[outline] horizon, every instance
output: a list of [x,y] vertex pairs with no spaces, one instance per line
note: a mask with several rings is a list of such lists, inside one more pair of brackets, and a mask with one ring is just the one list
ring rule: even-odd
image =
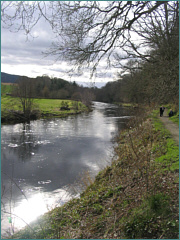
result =
[[[93,81],[89,82],[91,81],[88,82],[73,80],[70,81],[62,78],[60,76],[59,79],[62,79],[71,83],[74,82],[75,82],[79,85],[85,87],[92,87],[92,85],[93,85],[98,88],[101,88],[107,84],[109,82],[96,82],[98,81],[94,82]],[[50,79],[53,78],[51,79],[55,78],[59,78],[57,77],[52,77],[45,74],[34,77],[30,77],[26,75],[14,74],[9,73],[2,71],[1,70],[1,74],[3,73],[8,75],[17,76],[24,76],[30,78],[34,78],[34,79],[38,77],[41,77],[45,75],[49,77]],[[1,82],[2,84],[2,81]]]

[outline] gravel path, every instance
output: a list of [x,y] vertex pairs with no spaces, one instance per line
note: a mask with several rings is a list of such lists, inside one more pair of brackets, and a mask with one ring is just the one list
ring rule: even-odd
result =
[[167,110],[165,109],[163,116],[164,117],[159,117],[163,123],[166,129],[169,130],[171,134],[173,139],[175,140],[179,147],[179,126],[171,121],[170,119],[169,121],[169,118]]

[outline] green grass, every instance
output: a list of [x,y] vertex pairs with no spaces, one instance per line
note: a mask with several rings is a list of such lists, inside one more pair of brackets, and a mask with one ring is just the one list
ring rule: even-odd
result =
[[[73,104],[74,102],[75,101],[68,100],[50,99],[35,99],[35,106],[37,106],[39,110],[43,113],[45,113],[61,115],[61,114],[69,112],[70,113],[75,113],[76,111],[76,110]],[[60,111],[60,107],[62,106],[63,102],[66,102],[71,110],[69,111]],[[78,109],[81,110],[87,110],[87,108],[83,104],[79,102],[78,105]]]
[[122,103],[116,102],[113,104],[116,104],[123,107],[138,107],[138,104],[132,103]]
[[167,168],[163,169],[165,170],[170,169],[171,171],[178,170],[179,170],[179,148],[174,142],[172,139],[168,138],[167,141],[166,151],[165,155],[163,155],[160,157],[156,158],[156,161],[165,164]]
[[[172,171],[177,170],[179,170],[179,148],[175,142],[171,137],[170,132],[166,129],[165,129],[163,124],[157,116],[157,111],[155,111],[154,110],[153,115],[155,130],[161,132],[163,138],[165,139],[164,144],[164,154],[159,157],[156,158],[155,161],[161,163],[163,163],[164,166],[167,166],[162,170],[164,171],[168,169]],[[159,147],[160,146],[157,146],[157,150]]]
[[9,110],[21,110],[20,102],[19,102],[18,98],[14,98],[10,96],[1,96],[1,112]]
[[[179,111],[176,106],[172,104],[167,104],[169,105],[165,105],[165,106],[167,110],[167,114],[169,114],[171,108],[174,112],[174,116],[170,117],[169,120],[173,121],[175,123],[179,126]],[[158,114],[157,115],[159,114],[159,110],[154,110],[154,114]]]
[[170,117],[169,119],[175,123],[178,124],[179,127],[179,109],[176,108],[178,107],[173,104],[169,104],[165,106],[167,108],[168,112],[169,115],[170,109],[172,109],[174,113],[174,116]]
[[169,203],[169,197],[163,194],[159,193],[158,194],[152,195],[143,201],[143,203],[137,208],[133,209],[133,211],[130,218],[123,219],[124,223],[124,229],[126,237],[130,239],[148,238],[152,239],[150,238],[154,235],[164,236],[163,235],[168,233],[169,231],[169,236],[173,237],[178,235],[179,229],[178,223],[172,219],[167,220],[167,216],[170,214]]
[[11,93],[13,88],[13,85],[7,84],[1,84],[1,94],[5,95],[7,93]]
[[179,111],[176,113],[177,114],[169,118],[170,120],[177,124],[178,124],[179,127]]
[[[51,116],[62,117],[73,114],[79,113],[83,111],[87,111],[88,110],[86,106],[80,102],[78,102],[78,110],[77,107],[77,102],[69,100],[51,99],[34,99],[33,105],[33,109],[36,110],[40,111],[41,115],[41,117],[49,117]],[[9,96],[3,96],[5,95],[1,96],[1,117],[7,118],[6,117],[7,115],[9,119],[10,117],[10,110],[18,111],[18,110],[22,111],[22,107],[18,98],[16,98]],[[60,109],[62,105],[65,101],[68,105],[70,109],[69,111],[67,110],[65,110],[61,111]],[[13,115],[12,118],[13,120]]]

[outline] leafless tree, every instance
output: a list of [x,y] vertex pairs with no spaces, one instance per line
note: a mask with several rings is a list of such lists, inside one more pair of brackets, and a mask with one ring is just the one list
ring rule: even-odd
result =
[[33,80],[27,77],[20,77],[17,82],[17,86],[16,84],[14,91],[14,95],[19,98],[23,112],[24,116],[26,120],[30,120],[30,116],[31,114],[34,101],[33,95],[34,93],[34,87]]
[[[31,30],[42,17],[51,25],[53,31],[57,37],[57,41],[52,44],[50,48],[46,53],[48,55],[54,55],[57,60],[62,59],[68,60],[75,66],[80,67],[87,66],[91,69],[93,73],[96,69],[100,61],[106,59],[109,67],[111,65],[114,54],[120,51],[121,61],[128,57],[132,58],[136,57],[143,58],[148,58],[149,56],[144,50],[140,52],[147,42],[142,41],[144,37],[141,30],[147,27],[147,21],[158,18],[163,31],[167,29],[167,24],[162,26],[167,19],[167,10],[169,12],[178,1],[97,1],[36,1],[32,2],[22,1],[2,1],[1,8],[1,16],[3,24],[11,29],[16,27],[16,31],[24,30],[29,37]],[[137,40],[141,43],[136,44]],[[166,16],[164,19],[164,11]],[[143,26],[140,30],[139,26]]]
[[86,88],[85,88],[83,92],[81,94],[81,102],[87,106],[89,108],[91,108],[92,101],[96,98],[95,97],[93,93],[90,89]]
[[[172,49],[174,38],[178,41],[179,33],[179,5],[178,1],[173,1],[169,3],[167,2],[162,5],[156,10],[147,15],[149,17],[138,19],[132,27],[132,31],[138,36],[138,41],[134,41],[128,40],[125,51],[127,54],[123,55],[116,53],[115,57],[118,63],[117,65],[118,69],[121,65],[122,67],[121,61],[127,59],[127,58],[137,63],[139,60],[143,61],[152,62],[156,61],[152,54],[151,55],[152,50],[161,50],[161,54],[163,49],[167,56],[168,52],[170,57],[174,57],[172,53]],[[139,69],[139,64],[135,64],[134,68]],[[128,64],[125,68],[129,69]],[[178,51],[176,49],[175,53]]]

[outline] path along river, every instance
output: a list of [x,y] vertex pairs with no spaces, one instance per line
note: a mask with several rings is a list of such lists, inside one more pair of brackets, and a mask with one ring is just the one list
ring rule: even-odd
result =
[[21,228],[35,219],[40,215],[57,206],[61,205],[72,197],[78,196],[81,190],[80,178],[89,171],[90,176],[94,176],[111,161],[113,153],[114,138],[118,132],[125,128],[127,120],[132,114],[128,109],[109,104],[94,102],[93,111],[89,113],[86,113],[61,119],[44,119],[33,121],[28,124],[5,125],[1,127],[1,180],[2,202],[1,206],[2,211],[1,231],[3,235],[7,231],[11,232]]

